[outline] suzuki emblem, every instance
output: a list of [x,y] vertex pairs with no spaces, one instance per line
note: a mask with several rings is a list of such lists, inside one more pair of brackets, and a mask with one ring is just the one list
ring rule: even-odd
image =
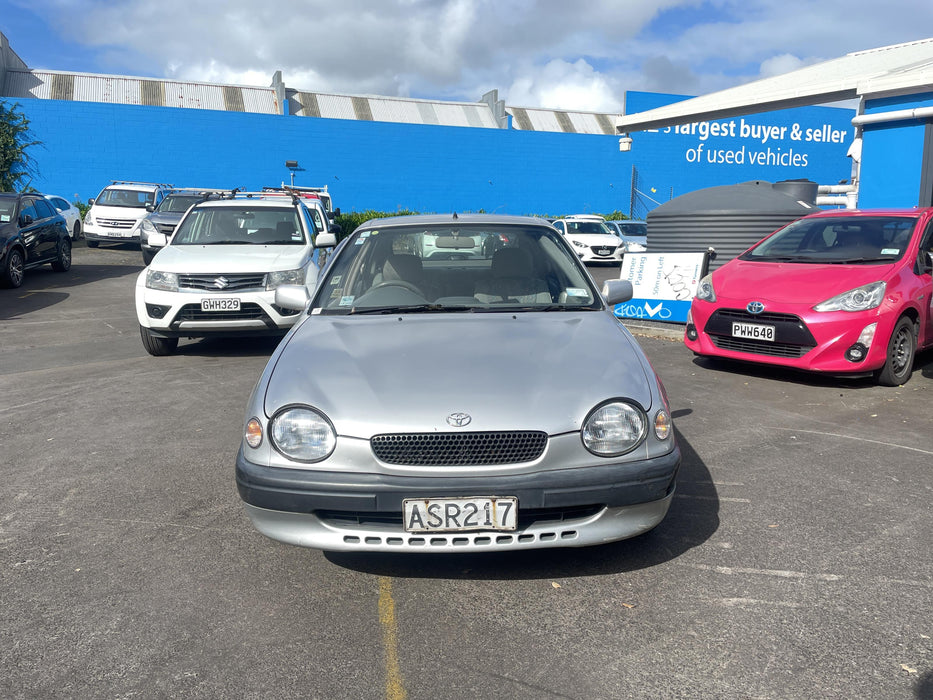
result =
[[446,420],[448,424],[454,427],[462,427],[468,425],[472,420],[469,414],[458,412],[449,415]]
[[222,276],[217,278],[216,278],[214,282],[214,286],[219,289],[225,289],[229,284],[229,280]]

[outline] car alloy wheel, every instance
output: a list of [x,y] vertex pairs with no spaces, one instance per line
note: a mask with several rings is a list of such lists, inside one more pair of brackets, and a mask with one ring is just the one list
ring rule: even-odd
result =
[[10,251],[7,257],[6,268],[2,274],[2,281],[6,287],[17,288],[22,284],[24,275],[24,260],[22,254],[18,248]]

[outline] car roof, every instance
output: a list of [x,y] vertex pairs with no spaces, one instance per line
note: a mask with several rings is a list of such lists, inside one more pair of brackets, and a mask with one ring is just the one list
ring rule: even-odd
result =
[[826,210],[807,215],[805,218],[838,217],[884,216],[901,216],[918,217],[926,213],[933,213],[933,207],[916,207],[911,209],[903,208],[894,208],[854,210],[846,209]]
[[199,208],[215,207],[222,208],[252,208],[263,207],[263,208],[288,206],[293,207],[296,203],[290,198],[283,197],[269,198],[251,197],[253,198],[215,199],[211,199],[205,200],[194,205],[194,207]]
[[546,220],[536,217],[499,214],[477,214],[471,213],[463,214],[453,213],[451,214],[440,214],[410,215],[372,219],[363,223],[360,227],[385,229],[391,227],[412,226],[448,225],[456,223],[463,225],[484,225],[488,226],[503,225],[528,225],[543,226],[553,230],[552,226]]

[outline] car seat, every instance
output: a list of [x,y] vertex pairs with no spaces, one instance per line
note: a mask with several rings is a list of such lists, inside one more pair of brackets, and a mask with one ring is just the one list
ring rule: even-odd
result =
[[496,251],[493,256],[489,276],[476,282],[473,296],[482,303],[499,303],[503,302],[522,303],[551,303],[552,299],[545,281],[535,276],[532,258],[528,252],[520,248],[503,248]]

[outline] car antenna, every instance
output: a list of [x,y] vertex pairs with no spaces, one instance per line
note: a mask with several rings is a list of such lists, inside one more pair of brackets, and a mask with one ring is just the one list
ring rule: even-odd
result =
[[455,220],[457,220],[459,218],[456,212],[453,212],[453,214],[452,218]]

